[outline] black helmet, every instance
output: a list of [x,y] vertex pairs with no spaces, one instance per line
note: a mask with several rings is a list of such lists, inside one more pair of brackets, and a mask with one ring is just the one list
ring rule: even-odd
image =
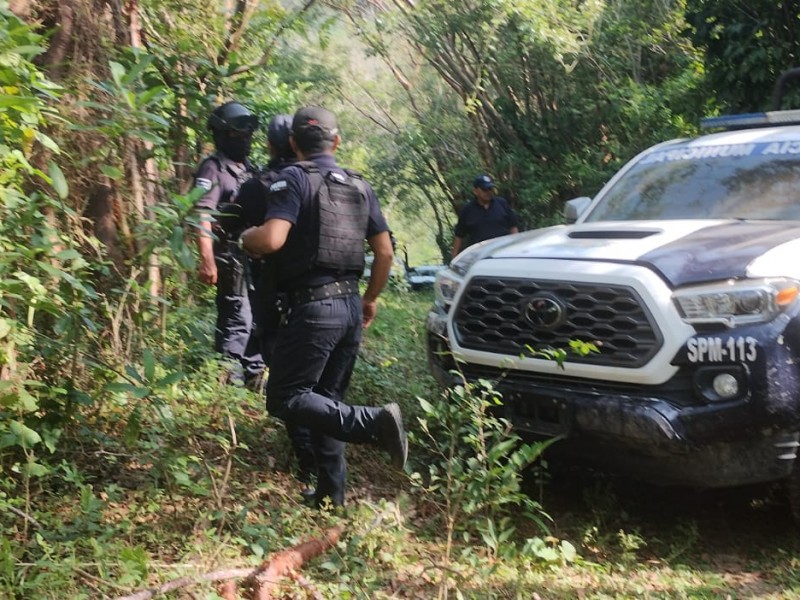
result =
[[273,117],[269,122],[267,136],[268,141],[276,151],[279,158],[285,159],[294,158],[294,153],[291,147],[289,140],[291,133],[292,115],[284,114],[280,114]]
[[257,130],[259,126],[259,121],[257,116],[252,113],[242,105],[236,102],[230,101],[214,109],[208,119],[208,128],[214,131],[222,131],[253,132]]

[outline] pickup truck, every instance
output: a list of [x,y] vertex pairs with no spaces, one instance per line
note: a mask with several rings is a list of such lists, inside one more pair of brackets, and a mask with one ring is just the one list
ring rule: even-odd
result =
[[[465,381],[490,380],[502,395],[505,415],[521,433],[540,438],[560,438],[550,449],[588,464],[662,484],[720,487],[780,480],[788,480],[792,513],[800,520],[800,305],[800,111],[780,110],[780,92],[775,111],[705,119],[703,126],[712,131],[696,138],[667,141],[645,150],[622,167],[593,198],[577,198],[566,204],[566,223],[494,239],[468,248],[437,274],[434,305],[427,316],[428,357],[433,374],[445,386]],[[583,354],[568,351],[576,342],[593,346],[596,351]],[[567,352],[563,363],[542,355],[557,348]]]

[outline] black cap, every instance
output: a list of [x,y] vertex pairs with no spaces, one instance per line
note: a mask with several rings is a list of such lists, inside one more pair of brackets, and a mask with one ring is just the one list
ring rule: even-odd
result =
[[321,107],[315,106],[310,106],[299,109],[295,114],[292,123],[292,133],[296,135],[309,135],[319,132],[324,139],[333,140],[338,134],[338,126],[335,116],[329,111]]
[[483,174],[475,178],[474,183],[474,188],[478,188],[487,190],[494,189],[495,185],[493,180],[489,175]]
[[267,134],[267,138],[270,143],[277,148],[287,144],[291,131],[293,116],[286,114],[280,114],[273,117],[269,122]]

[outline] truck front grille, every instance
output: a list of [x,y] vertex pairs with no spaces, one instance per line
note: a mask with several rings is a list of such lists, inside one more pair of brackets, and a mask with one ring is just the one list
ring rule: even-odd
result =
[[455,313],[454,326],[458,344],[464,348],[517,357],[531,355],[531,350],[568,349],[571,340],[594,343],[600,351],[581,357],[568,351],[567,361],[618,367],[635,368],[645,365],[660,349],[663,339],[652,317],[636,291],[626,286],[515,278],[476,277],[469,281]]

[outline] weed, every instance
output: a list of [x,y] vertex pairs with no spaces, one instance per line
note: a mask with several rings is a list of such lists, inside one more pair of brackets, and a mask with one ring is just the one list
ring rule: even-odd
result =
[[521,490],[522,472],[537,460],[549,443],[523,444],[506,420],[495,416],[494,410],[502,405],[500,397],[488,381],[475,384],[466,383],[444,393],[434,402],[418,398],[423,415],[419,420],[422,438],[416,440],[431,453],[426,472],[413,474],[412,482],[427,501],[438,507],[446,542],[441,570],[443,574],[439,597],[447,597],[450,589],[459,586],[458,569],[453,570],[454,548],[457,535],[468,544],[475,536],[482,542],[481,561],[475,561],[476,554],[468,548],[462,549],[461,562],[467,559],[473,566],[480,565],[487,574],[491,573],[498,560],[513,560],[518,554],[513,538],[520,517],[534,521],[545,531],[548,517],[541,506]]

